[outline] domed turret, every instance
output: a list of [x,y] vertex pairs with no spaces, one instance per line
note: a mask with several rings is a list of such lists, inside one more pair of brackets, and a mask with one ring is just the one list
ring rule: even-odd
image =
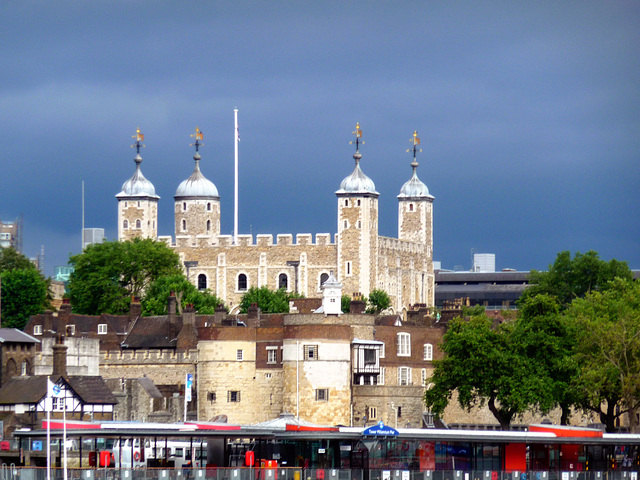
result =
[[219,194],[215,185],[202,174],[199,165],[201,159],[200,154],[196,152],[194,156],[195,164],[194,170],[191,176],[185,180],[181,182],[176,191],[174,198],[177,200],[187,198],[202,198],[219,199]]
[[134,159],[136,166],[136,170],[133,176],[123,183],[121,192],[116,195],[117,198],[132,197],[147,197],[159,199],[160,197],[156,194],[154,185],[147,179],[146,179],[142,173],[141,168],[142,157],[138,153]]
[[363,156],[357,151],[353,156],[356,162],[355,167],[352,173],[341,181],[340,188],[336,193],[340,194],[343,193],[370,193],[377,194],[374,182],[366,175],[362,171],[359,165],[360,160]]
[[413,173],[411,179],[405,183],[402,187],[398,198],[433,198],[429,193],[428,187],[418,178],[417,171],[418,163],[414,160],[411,165],[413,168]]

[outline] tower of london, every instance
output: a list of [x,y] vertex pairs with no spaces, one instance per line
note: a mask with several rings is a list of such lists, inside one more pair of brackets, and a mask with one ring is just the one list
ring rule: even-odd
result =
[[281,288],[310,297],[321,297],[322,285],[332,273],[342,285],[344,294],[368,296],[373,289],[381,289],[389,294],[393,310],[399,312],[414,304],[434,305],[433,236],[433,199],[426,185],[418,178],[416,154],[420,143],[416,131],[413,136],[412,176],[400,189],[398,197],[398,238],[392,238],[378,235],[378,193],[372,180],[363,171],[361,164],[363,157],[360,151],[362,132],[358,124],[355,131],[355,165],[352,172],[343,179],[336,192],[337,210],[337,234],[323,233],[277,234],[275,242],[271,234],[245,235],[220,235],[221,206],[218,189],[201,171],[202,158],[198,149],[202,133],[196,129],[194,168],[192,174],[178,185],[174,197],[175,236],[158,236],[158,210],[160,197],[156,194],[154,185],[142,175],[139,147],[143,137],[139,130],[134,137],[137,141],[136,169],[132,177],[124,182],[121,192],[116,195],[118,202],[118,239],[122,241],[138,237],[155,239],[166,242],[180,257],[182,263],[192,261],[188,278],[200,289],[208,289],[224,301],[232,313],[236,311],[243,294],[251,287]]

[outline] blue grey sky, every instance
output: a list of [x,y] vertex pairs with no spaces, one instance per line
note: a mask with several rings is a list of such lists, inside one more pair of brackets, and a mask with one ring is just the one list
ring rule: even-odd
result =
[[197,125],[204,133],[201,169],[221,192],[222,233],[233,233],[233,108],[240,109],[240,233],[336,233],[336,189],[353,168],[351,133],[359,121],[364,133],[362,168],[380,191],[380,234],[397,236],[397,193],[411,174],[409,140],[416,129],[422,141],[418,173],[434,197],[434,256],[445,268],[470,267],[471,251],[496,254],[496,268],[545,269],[560,251],[598,251],[603,259],[627,260],[632,268],[640,268],[640,1],[445,2],[363,1],[212,1],[208,2],[128,1],[6,1],[0,2],[0,220],[12,220],[24,214],[24,253],[33,257],[44,244],[47,275],[80,249],[81,181],[86,183],[86,227],[104,227],[109,240],[116,237],[117,204],[115,196],[134,171],[132,136],[138,126],[145,135],[142,170],[159,193],[159,234],[174,235],[173,198],[177,185],[193,171],[191,135]]

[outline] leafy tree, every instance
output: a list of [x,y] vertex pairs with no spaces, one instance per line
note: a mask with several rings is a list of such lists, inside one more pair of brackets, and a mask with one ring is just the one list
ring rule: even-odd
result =
[[443,339],[442,347],[445,357],[441,360],[434,362],[434,372],[431,379],[432,385],[425,393],[425,402],[435,415],[441,415],[456,391],[459,405],[468,410],[475,407],[481,407],[486,404],[503,429],[508,429],[514,417],[526,411],[531,405],[536,403],[535,392],[531,366],[527,360],[516,353],[512,343],[511,324],[507,323],[494,327],[491,320],[484,315],[472,317],[467,321],[459,319],[453,321]]
[[341,297],[341,311],[344,313],[349,313],[350,311],[350,306],[352,298],[347,294],[343,294]]
[[597,412],[608,431],[615,431],[615,418],[627,412],[631,429],[635,432],[640,431],[635,414],[640,410],[640,283],[616,278],[601,292],[591,292],[583,299],[576,299],[566,313],[567,318],[575,321],[577,328],[576,361],[581,370],[575,380],[578,389],[581,394],[581,405],[585,410]]
[[9,247],[5,248],[0,248],[0,272],[15,270],[36,270],[36,268],[32,262],[25,256],[21,254],[13,247]]
[[175,275],[181,273],[179,258],[166,244],[148,239],[136,239],[125,242],[114,241],[91,245],[81,254],[70,257],[69,263],[74,267],[68,286],[69,294],[74,311],[81,314],[98,315],[103,313],[120,314],[128,311],[131,296],[141,296],[153,281],[164,275]]
[[303,298],[303,296],[295,293],[288,292],[284,289],[274,290],[269,289],[266,285],[262,287],[252,287],[244,294],[240,303],[240,313],[246,313],[251,304],[256,303],[263,313],[289,313],[289,301],[294,298]]
[[162,315],[167,313],[168,298],[171,292],[174,292],[176,296],[178,313],[182,313],[183,308],[188,304],[192,304],[197,312],[201,314],[214,314],[217,306],[224,302],[208,290],[200,291],[191,283],[187,279],[184,275],[171,275],[169,276],[162,276],[155,280],[146,291],[142,301],[143,315]]
[[572,406],[576,403],[576,396],[572,386],[572,380],[577,373],[577,367],[573,355],[576,339],[576,332],[571,323],[558,313],[560,308],[555,298],[544,293],[528,298],[520,304],[519,315],[513,326],[512,341],[517,354],[532,364],[532,382],[535,386],[537,409],[544,414],[559,406],[562,412],[561,424],[568,424]]
[[42,276],[39,271],[32,266],[31,268],[7,270],[1,273],[2,299],[2,327],[23,329],[31,315],[38,314],[50,307],[49,296],[49,281]]
[[366,312],[372,314],[376,314],[390,307],[391,303],[390,299],[387,293],[383,290],[375,289],[370,292],[367,303],[368,305]]
[[617,277],[632,280],[632,274],[626,262],[618,261],[614,259],[608,262],[601,260],[595,251],[590,251],[585,254],[577,252],[572,260],[570,251],[563,251],[558,254],[554,263],[550,265],[547,272],[531,271],[529,278],[530,287],[524,291],[520,301],[524,301],[528,298],[540,294],[547,294],[556,297],[561,307],[566,308],[574,298],[584,297],[589,291],[606,289],[609,281]]

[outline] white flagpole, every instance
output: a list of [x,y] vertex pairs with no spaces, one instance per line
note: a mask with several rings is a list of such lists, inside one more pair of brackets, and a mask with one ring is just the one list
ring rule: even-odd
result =
[[47,410],[47,480],[51,480],[51,463],[50,440],[50,432],[52,401],[50,394],[50,378],[51,377],[47,376],[47,396],[45,402],[45,407]]
[[238,144],[239,140],[238,121],[238,110],[236,107],[234,110],[234,118],[235,128],[234,132],[235,140],[235,166],[234,189],[234,237],[233,241],[234,245],[237,245],[238,235]]
[[66,425],[66,405],[67,401],[66,394],[66,389],[62,399],[63,401],[63,439],[64,459],[63,464],[64,470],[64,474],[63,476],[64,480],[67,480],[67,447],[66,440],[67,442]]

